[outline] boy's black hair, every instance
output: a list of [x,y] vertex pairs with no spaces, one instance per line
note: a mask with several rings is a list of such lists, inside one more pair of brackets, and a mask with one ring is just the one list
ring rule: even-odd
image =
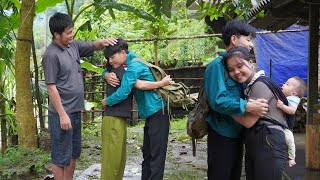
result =
[[226,61],[231,58],[233,57],[237,57],[247,61],[253,60],[253,56],[252,55],[247,48],[246,48],[239,46],[238,47],[234,47],[229,50],[223,58],[223,62],[226,66]]
[[49,25],[50,31],[53,37],[55,32],[61,35],[64,32],[65,28],[70,27],[74,27],[74,23],[72,19],[69,15],[57,12],[51,17],[49,21]]
[[128,53],[128,43],[124,40],[122,38],[118,38],[116,44],[112,46],[110,45],[104,48],[104,55],[106,59],[107,59],[117,53],[123,50],[127,53]]
[[228,22],[227,22],[222,31],[222,38],[224,42],[224,43],[227,47],[230,45],[231,37],[234,35],[238,37],[238,39],[241,35],[243,36],[247,36],[251,35],[252,39],[256,37],[256,33],[254,27],[250,25],[250,24],[243,20],[232,20]]

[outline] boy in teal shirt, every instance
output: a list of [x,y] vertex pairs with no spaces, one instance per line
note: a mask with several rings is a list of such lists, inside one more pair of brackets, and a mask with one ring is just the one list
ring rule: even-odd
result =
[[126,99],[132,91],[136,99],[139,111],[139,117],[147,120],[146,121],[144,129],[144,135],[143,148],[142,150],[144,159],[142,165],[142,179],[162,179],[163,175],[166,155],[169,127],[169,119],[168,112],[163,113],[163,109],[166,105],[166,101],[157,95],[154,91],[148,90],[140,90],[133,87],[138,80],[145,80],[154,82],[155,80],[148,66],[141,62],[133,60],[135,58],[140,58],[132,52],[128,51],[128,44],[123,40],[119,38],[116,45],[107,47],[106,50],[107,54],[105,54],[113,68],[117,68],[126,63],[127,69],[122,78],[120,87],[110,96],[102,100],[103,107],[113,106]]

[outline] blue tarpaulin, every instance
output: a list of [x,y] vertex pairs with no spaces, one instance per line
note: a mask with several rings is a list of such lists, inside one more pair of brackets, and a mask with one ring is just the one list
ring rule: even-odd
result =
[[[301,32],[286,32],[267,34],[258,34],[255,40],[255,54],[258,68],[265,71],[266,75],[270,77],[270,69],[271,71],[271,78],[280,86],[286,82],[289,77],[297,76],[301,78],[307,82],[307,76],[308,54],[308,31],[303,31]],[[309,27],[294,25],[288,28],[290,30],[307,30]]]

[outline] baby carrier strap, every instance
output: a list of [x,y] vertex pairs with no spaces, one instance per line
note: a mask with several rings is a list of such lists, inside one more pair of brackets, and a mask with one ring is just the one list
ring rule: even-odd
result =
[[[288,105],[289,104],[287,99],[277,84],[271,79],[265,76],[260,76],[253,84],[257,82],[262,82],[267,85],[270,90],[272,91],[275,96],[277,100],[281,100],[285,105]],[[293,128],[295,119],[295,116],[287,113],[283,112],[284,117],[286,121],[286,123],[285,127],[291,130],[292,132]],[[265,120],[277,125],[279,125],[282,127],[284,127],[285,126],[281,123],[273,119],[269,119],[263,118],[263,120]]]

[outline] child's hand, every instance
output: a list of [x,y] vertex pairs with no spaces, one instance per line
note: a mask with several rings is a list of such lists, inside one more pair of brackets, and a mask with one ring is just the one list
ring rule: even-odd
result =
[[289,167],[291,167],[295,165],[296,164],[295,160],[291,159],[287,161],[289,162],[288,163]]
[[277,101],[277,107],[281,109],[282,109],[284,105],[282,101],[280,100]]

